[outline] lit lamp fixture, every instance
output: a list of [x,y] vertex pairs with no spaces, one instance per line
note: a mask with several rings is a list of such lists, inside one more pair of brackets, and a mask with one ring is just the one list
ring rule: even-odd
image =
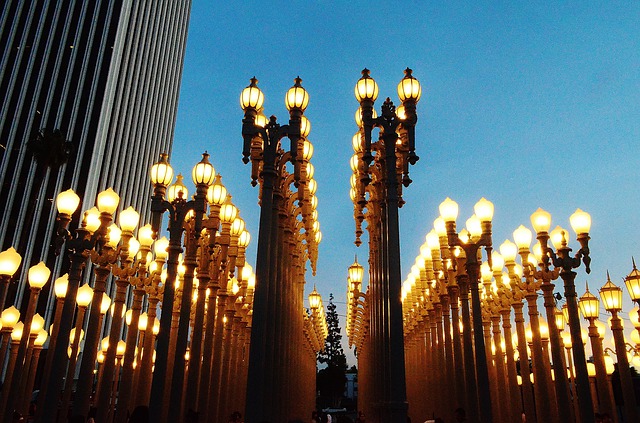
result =
[[12,306],[2,311],[0,318],[1,327],[0,332],[0,364],[4,365],[4,360],[11,341],[11,336],[14,328],[18,322],[20,317],[20,313],[18,309]]
[[9,282],[17,270],[21,263],[21,255],[12,247],[0,253],[0,309],[4,309]]
[[317,310],[320,306],[321,301],[321,297],[314,285],[314,288],[312,292],[311,292],[309,296],[309,300],[310,308],[313,310]]
[[[640,307],[640,271],[636,267],[635,261],[636,260],[632,259],[633,268],[631,272],[625,279],[625,283],[630,296],[632,300]],[[637,322],[640,323],[640,312],[636,317]],[[636,323],[634,321],[634,326]]]
[[613,335],[623,394],[626,420],[630,422],[635,421],[640,421],[638,414],[634,392],[633,383],[629,366],[629,360],[627,356],[622,322],[618,314],[622,309],[622,289],[611,282],[608,271],[607,273],[607,281],[604,286],[600,289],[600,295],[605,308],[611,315],[611,328]]
[[71,236],[66,228],[67,228],[71,220],[71,218],[77,209],[80,203],[80,198],[71,188],[58,194],[56,198],[56,205],[58,212],[58,222],[59,220],[58,236],[56,240],[56,254],[59,254],[65,238],[69,238]]
[[363,280],[364,274],[364,270],[363,266],[358,263],[356,258],[354,262],[349,268],[348,271],[348,276],[353,288],[353,291],[359,291]]

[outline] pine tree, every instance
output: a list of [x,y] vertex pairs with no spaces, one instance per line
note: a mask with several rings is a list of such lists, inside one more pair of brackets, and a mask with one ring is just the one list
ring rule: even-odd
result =
[[343,350],[341,343],[342,336],[336,306],[333,302],[333,294],[330,294],[327,309],[326,319],[328,327],[328,335],[325,341],[325,349],[318,354],[318,362],[327,366],[318,372],[317,383],[317,387],[325,401],[324,402],[334,407],[338,407],[344,393],[346,378],[345,374],[347,369],[346,357]]

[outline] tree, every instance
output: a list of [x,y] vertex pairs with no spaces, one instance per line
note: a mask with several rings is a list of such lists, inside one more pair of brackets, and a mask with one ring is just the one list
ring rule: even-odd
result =
[[318,362],[327,366],[318,372],[317,383],[317,389],[320,393],[326,404],[337,408],[344,394],[346,379],[345,375],[347,368],[346,358],[341,343],[341,330],[335,304],[333,302],[333,294],[330,294],[327,309],[326,319],[328,327],[328,333],[325,343],[324,350],[318,353]]

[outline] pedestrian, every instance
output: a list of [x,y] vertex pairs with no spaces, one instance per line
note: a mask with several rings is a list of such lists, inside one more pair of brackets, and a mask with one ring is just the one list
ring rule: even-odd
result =
[[149,408],[146,406],[140,405],[135,407],[131,414],[129,418],[129,423],[149,423]]

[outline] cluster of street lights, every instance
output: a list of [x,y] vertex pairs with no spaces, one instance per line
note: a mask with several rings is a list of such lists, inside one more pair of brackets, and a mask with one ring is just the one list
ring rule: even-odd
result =
[[[440,206],[440,217],[436,219],[403,286],[402,294],[407,370],[407,386],[411,415],[420,418],[447,414],[457,407],[465,407],[472,421],[513,422],[524,412],[528,421],[573,422],[593,422],[595,412],[607,413],[618,419],[607,372],[611,375],[613,364],[606,365],[600,335],[595,324],[598,317],[598,298],[588,292],[578,300],[575,289],[575,269],[583,263],[589,273],[588,233],[591,221],[588,214],[578,209],[570,220],[581,247],[573,257],[567,244],[567,232],[559,226],[550,232],[551,216],[541,208],[530,217],[538,239],[531,252],[532,231],[521,225],[514,233],[514,242],[506,240],[497,251],[492,251],[491,228],[494,205],[483,199],[477,203],[465,229],[456,232],[457,204],[448,198]],[[637,412],[622,325],[618,314],[621,310],[622,290],[608,280],[599,292],[605,309],[612,314],[611,324],[624,400],[626,421],[638,421]],[[588,335],[592,339],[593,371],[586,360],[578,309],[590,323]],[[563,310],[557,309],[554,279],[563,278],[566,303]],[[633,272],[626,280],[631,297],[636,301],[640,279]],[[537,303],[541,289],[547,321],[539,317]],[[522,308],[527,304],[529,322],[526,327]],[[480,246],[486,249],[486,262],[480,260]],[[590,373],[595,376],[596,384],[590,383]],[[567,323],[570,333],[561,335]],[[516,329],[512,334],[512,311]]]
[[[353,202],[356,231],[356,246],[360,245],[365,220],[369,241],[370,284],[366,294],[361,293],[357,276],[350,274],[349,283],[348,327],[351,343],[357,346],[360,380],[365,375],[366,382],[359,383],[359,396],[363,411],[376,421],[395,422],[406,422],[407,414],[402,318],[402,306],[400,302],[401,281],[398,209],[403,205],[402,188],[410,185],[409,166],[417,163],[418,157],[415,153],[415,126],[417,121],[416,106],[421,96],[421,86],[408,67],[396,90],[402,105],[396,107],[389,98],[383,103],[380,116],[375,114],[374,103],[378,95],[378,85],[370,75],[368,69],[364,69],[355,87],[355,95],[360,105],[355,116],[358,129],[352,140],[354,153],[350,161],[352,170],[350,195]],[[379,130],[378,139],[371,139],[374,128]]]
[[[250,399],[259,398],[262,409],[253,401],[247,421],[304,416],[315,404],[315,365],[317,352],[322,349],[328,332],[321,299],[315,288],[309,298],[309,310],[303,306],[306,264],[309,260],[315,274],[321,232],[317,218],[312,144],[307,140],[311,124],[302,114],[309,101],[298,77],[285,98],[290,114],[290,124],[280,127],[273,116],[269,122],[262,113],[263,96],[254,79],[240,97],[244,111],[245,162],[252,161],[252,185],[260,184],[261,215],[256,273],[246,261],[245,251],[251,237],[206,153],[192,171],[195,194],[190,198],[181,174],[176,177],[165,153],[150,171],[153,188],[150,224],[139,226],[140,215],[131,207],[119,211],[120,197],[110,188],[97,195],[97,206],[85,211],[73,234],[68,230],[81,200],[71,189],[57,195],[58,225],[55,243],[57,253],[65,249],[69,271],[55,280],[55,315],[47,333],[44,319],[35,312],[40,292],[50,278],[50,271],[43,262],[29,269],[29,304],[23,317],[15,307],[1,308],[0,363],[7,366],[0,403],[3,420],[9,420],[15,411],[26,415],[33,388],[39,388],[37,422],[66,421],[67,415],[94,416],[97,422],[125,422],[135,406],[149,406],[152,422],[181,421],[197,413],[202,421],[224,421],[231,412],[244,409],[247,391]],[[21,257],[14,249],[0,252],[0,307],[5,304],[10,281],[21,263]],[[48,348],[39,386],[35,386],[39,356],[48,338]],[[297,407],[289,407],[287,398],[307,393]],[[285,152],[279,141],[284,137],[291,139],[291,149]],[[160,235],[166,212],[168,238]]]
[[[165,154],[150,170],[154,193],[152,204],[152,223],[139,227],[139,214],[131,207],[118,212],[118,225],[112,223],[119,205],[119,196],[110,188],[98,195],[97,206],[86,211],[73,237],[67,229],[81,200],[71,189],[58,195],[58,248],[65,247],[69,260],[69,272],[55,280],[56,310],[49,331],[51,335],[40,386],[37,422],[66,421],[67,413],[87,417],[95,407],[96,421],[125,422],[136,405],[149,405],[152,418],[157,422],[182,420],[189,410],[219,422],[226,414],[243,408],[255,277],[249,264],[245,263],[245,253],[250,237],[221,180],[205,155],[192,171],[197,194],[190,200],[181,176],[172,184],[173,172]],[[23,317],[13,305],[2,312],[2,336],[0,357],[7,365],[1,403],[4,420],[8,420],[13,412],[27,414],[40,354],[47,338],[44,319],[35,313],[39,292],[49,279],[50,271],[41,262],[29,270],[30,297]],[[20,264],[20,256],[12,249],[0,253],[0,268],[3,303],[8,282]],[[159,236],[163,211],[169,211],[168,238]],[[92,264],[93,276],[83,274],[87,264]],[[105,294],[113,291],[113,301]]]
[[[315,373],[317,352],[322,348],[326,334],[326,322],[317,316],[319,306],[315,289],[310,300],[311,316],[304,306],[304,295],[306,264],[308,260],[315,275],[319,244],[322,238],[318,220],[316,191],[317,184],[314,178],[314,168],[310,161],[313,155],[313,146],[308,139],[311,127],[309,120],[303,114],[309,102],[309,96],[298,77],[285,96],[285,104],[289,112],[289,124],[279,125],[275,116],[266,117],[263,110],[264,95],[257,85],[257,80],[252,77],[250,85],[241,92],[240,100],[244,115],[242,130],[244,142],[243,154],[245,163],[251,162],[251,185],[260,185],[259,199],[261,208],[256,267],[256,287],[254,298],[248,380],[246,422],[275,421],[287,421],[303,418],[315,407]],[[289,139],[288,147],[283,141],[284,137]]]

